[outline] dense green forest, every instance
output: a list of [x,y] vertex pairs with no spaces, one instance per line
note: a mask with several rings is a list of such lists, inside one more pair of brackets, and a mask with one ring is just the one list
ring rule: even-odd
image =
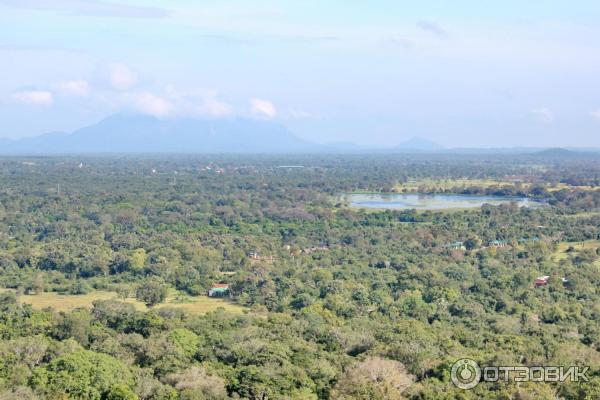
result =
[[[539,399],[600,400],[600,157],[549,155],[200,156],[14,157],[0,160],[0,399],[7,399],[299,399]],[[465,210],[429,211],[376,211],[353,208],[339,199],[346,192],[393,192],[403,183],[454,179],[457,184],[423,190],[459,193],[527,196],[547,203],[542,208],[520,208],[513,204]],[[468,356],[483,365],[589,365],[589,382],[551,383],[484,382],[471,390],[457,389],[449,379],[453,362]],[[203,298],[215,283],[230,285],[226,299],[244,311],[236,313],[221,309],[207,313],[190,313],[164,303],[167,293]],[[23,300],[50,292],[68,296],[92,295],[98,291],[118,293],[114,299],[98,299],[92,306],[60,311],[28,304]],[[547,285],[534,286],[539,276],[549,276]],[[148,306],[143,311],[132,304],[134,298]]]

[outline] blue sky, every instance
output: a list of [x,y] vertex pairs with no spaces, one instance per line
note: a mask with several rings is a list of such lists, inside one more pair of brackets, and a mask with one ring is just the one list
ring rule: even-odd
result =
[[0,137],[18,138],[58,130],[70,131],[117,112],[139,112],[163,118],[226,118],[239,117],[269,119],[285,124],[301,137],[318,142],[351,142],[380,146],[394,145],[414,136],[422,136],[446,146],[484,147],[495,146],[600,146],[600,1],[420,1],[284,1],[247,1],[21,0],[0,0]]

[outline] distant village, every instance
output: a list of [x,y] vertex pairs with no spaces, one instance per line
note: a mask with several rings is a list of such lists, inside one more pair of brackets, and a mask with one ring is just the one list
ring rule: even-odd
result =
[[[481,250],[491,248],[500,249],[512,246],[509,241],[503,240],[493,240],[487,242],[486,245],[482,245],[472,250]],[[466,251],[467,247],[463,241],[456,241],[445,244],[441,247],[451,250],[461,250]],[[550,276],[539,276],[533,281],[533,285],[537,288],[547,286],[550,281]],[[528,244],[538,242],[542,239],[538,237],[533,237],[529,238],[521,238],[516,241],[519,244]],[[563,284],[568,284],[569,280],[565,277],[559,278]],[[543,226],[538,226],[538,228],[543,228]]]
[[[539,237],[524,237],[515,241],[499,240],[492,240],[470,250],[499,249],[509,248],[516,244],[529,244],[542,241]],[[285,245],[284,248],[292,257],[304,254],[307,255],[319,252],[325,252],[330,250],[330,246],[326,244],[319,244],[321,245],[307,247],[298,249],[294,249],[289,245]],[[224,283],[217,283],[212,286],[208,292],[208,297],[226,297],[230,295],[230,289],[228,284]],[[277,259],[273,254],[265,255],[256,250],[247,252],[246,255],[251,262],[272,262]],[[445,249],[459,251],[467,251],[466,241],[455,241],[440,246]],[[532,283],[535,288],[548,286],[551,281],[550,276],[538,276]],[[561,276],[560,281],[564,284],[568,284],[570,280]],[[228,272],[223,275],[232,275],[236,272]]]
[[[327,245],[322,245],[309,247],[293,250],[291,246],[287,245],[283,248],[288,251],[291,256],[297,256],[301,254],[310,254],[321,251],[329,251],[330,247]],[[207,293],[209,297],[226,297],[231,294],[229,285],[225,283],[214,283]],[[251,251],[246,254],[252,263],[260,261],[268,262],[272,262],[277,258],[272,255],[262,255],[257,251]],[[224,272],[223,275],[232,275],[236,272]]]
[[[504,240],[492,240],[494,241],[489,241],[484,245],[478,247],[477,249],[496,248],[504,248],[510,245],[508,241]],[[465,242],[459,241],[444,244],[443,247],[445,248],[455,250],[466,250],[467,248]],[[531,238],[522,238],[517,241],[520,244],[524,244],[528,243],[537,242],[541,239],[537,237]]]

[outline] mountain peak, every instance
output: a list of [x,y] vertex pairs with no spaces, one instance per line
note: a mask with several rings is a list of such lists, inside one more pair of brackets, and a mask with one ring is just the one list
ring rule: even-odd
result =
[[238,118],[224,119],[177,118],[167,119],[159,119],[149,116],[134,114],[115,114],[103,119],[97,123],[77,130],[69,134],[63,135],[47,134],[25,140],[17,140],[2,146],[2,153],[31,153],[35,154],[46,153],[50,154],[67,153],[142,153],[263,153],[280,152],[284,153],[307,152],[314,150],[316,146],[297,137],[284,126],[278,123],[268,121]]
[[402,150],[418,151],[427,152],[438,151],[443,149],[443,146],[424,138],[415,136],[399,144],[395,149]]

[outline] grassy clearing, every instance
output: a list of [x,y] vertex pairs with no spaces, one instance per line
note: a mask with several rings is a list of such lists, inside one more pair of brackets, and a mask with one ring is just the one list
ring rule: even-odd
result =
[[558,184],[554,186],[548,186],[547,189],[550,192],[559,191],[564,189],[569,190],[576,190],[591,191],[599,189],[598,187],[590,186],[572,186],[567,184],[561,183]]
[[[77,295],[61,294],[53,292],[46,292],[35,295],[23,295],[19,296],[19,301],[24,304],[29,304],[36,309],[52,308],[58,311],[69,311],[79,307],[91,308],[94,301],[99,300],[116,300],[125,302],[133,305],[138,311],[145,311],[148,309],[145,304],[132,298],[120,299],[115,292],[101,291],[94,291],[87,294],[81,295]],[[241,313],[246,309],[225,299],[211,298],[204,296],[185,296],[173,291],[171,291],[165,302],[153,307],[158,309],[166,307],[180,309],[193,314],[204,314],[222,308],[227,312],[236,313]],[[1,291],[11,291],[11,289],[1,289]]]
[[565,219],[572,219],[589,218],[600,215],[600,212],[597,212],[592,211],[588,212],[582,212],[574,214],[564,216]]
[[[530,182],[518,182],[507,180],[481,179],[472,179],[463,178],[459,179],[427,179],[412,181],[405,183],[398,184],[394,188],[396,192],[413,192],[424,191],[428,192],[445,191],[457,188],[479,187],[483,188],[500,187],[520,187],[524,189],[531,187],[534,184]],[[599,188],[588,186],[573,186],[563,183],[559,183],[555,185],[544,185],[549,192],[559,191],[564,189],[569,190],[595,190]]]
[[429,191],[444,191],[459,187],[465,187],[475,186],[487,188],[494,186],[512,186],[516,185],[512,182],[497,181],[489,179],[422,179],[424,180],[412,181],[399,184],[394,187],[397,192],[417,192],[422,190]]
[[[600,240],[586,240],[588,241],[570,242],[562,242],[558,243],[557,248],[552,254],[551,256],[554,261],[559,261],[568,258],[570,254],[575,255],[582,250],[587,250],[591,249],[595,251],[600,247]],[[569,247],[573,247],[574,251],[570,253],[566,253]],[[600,260],[598,260],[593,264],[600,266]]]

